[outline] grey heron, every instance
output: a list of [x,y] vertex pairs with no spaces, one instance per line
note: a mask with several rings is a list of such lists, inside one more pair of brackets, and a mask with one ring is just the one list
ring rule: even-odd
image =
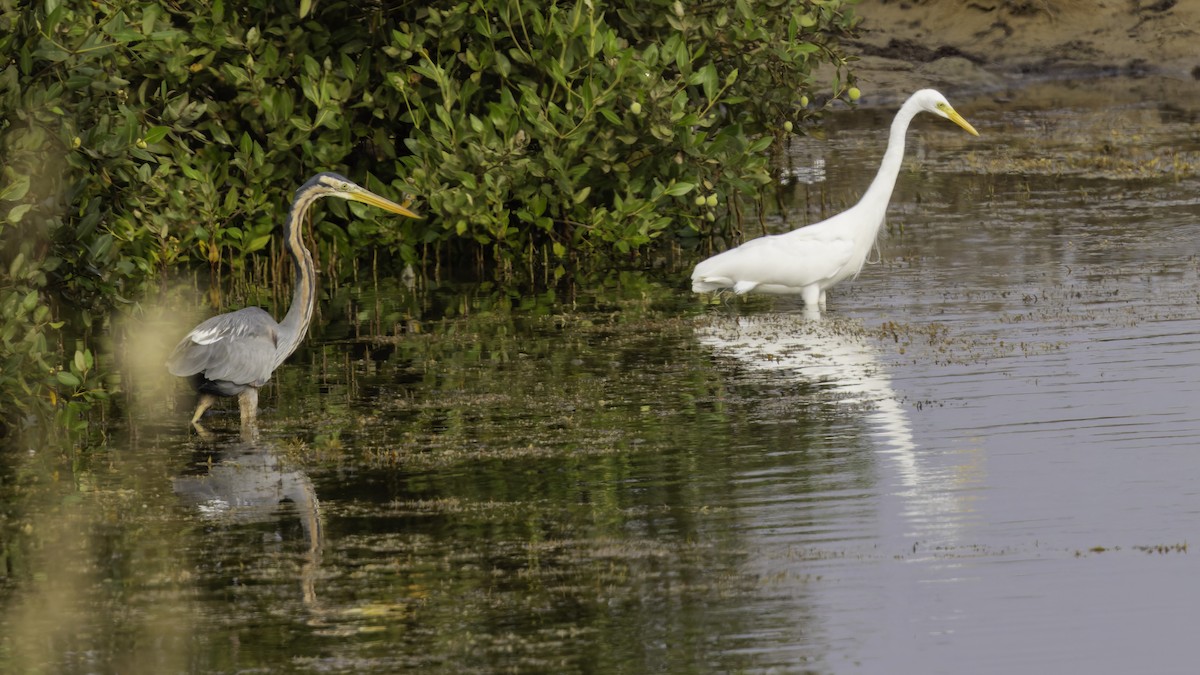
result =
[[267,383],[275,370],[295,351],[306,335],[314,314],[316,291],[316,273],[311,253],[304,244],[301,229],[303,217],[314,202],[322,197],[335,197],[362,202],[394,213],[413,218],[420,217],[407,208],[378,195],[335,173],[319,173],[298,189],[283,227],[284,245],[293,262],[295,277],[292,303],[283,320],[278,322],[266,311],[258,307],[250,307],[212,317],[199,324],[180,341],[168,359],[167,366],[171,374],[190,379],[200,396],[191,422],[197,426],[203,413],[221,397],[238,397],[242,425],[252,424],[257,416],[258,389]]

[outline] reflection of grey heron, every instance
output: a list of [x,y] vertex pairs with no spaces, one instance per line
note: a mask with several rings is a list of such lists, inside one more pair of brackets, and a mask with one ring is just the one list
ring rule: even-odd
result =
[[692,273],[693,291],[698,293],[731,289],[739,295],[751,292],[778,294],[800,294],[805,305],[812,309],[826,307],[826,289],[859,273],[875,241],[903,160],[905,134],[910,121],[919,112],[926,111],[954,122],[973,135],[978,135],[975,129],[958,114],[941,94],[926,88],[915,93],[903,104],[892,124],[886,150],[877,175],[858,203],[849,209],[826,220],[782,234],[760,237],[700,262]]
[[234,523],[270,522],[286,512],[287,505],[291,505],[300,521],[306,545],[305,562],[301,572],[301,581],[305,603],[311,604],[316,600],[315,577],[322,556],[323,542],[319,501],[311,480],[303,471],[289,467],[279,459],[274,449],[253,440],[234,445],[221,452],[216,462],[204,461],[202,473],[179,476],[173,482],[174,491],[184,503],[195,506],[205,516],[215,521]]
[[300,224],[309,207],[318,199],[331,196],[361,202],[409,217],[420,217],[407,208],[373,193],[337,174],[321,172],[298,189],[284,225],[285,246],[294,263],[295,281],[292,304],[283,320],[279,322],[261,308],[251,307],[213,317],[199,324],[177,345],[166,363],[173,376],[190,377],[200,396],[192,421],[197,424],[204,411],[221,396],[238,396],[242,424],[252,423],[257,413],[258,388],[264,385],[278,366],[293,353],[303,339],[311,322],[315,303],[315,270],[311,254],[303,243]]

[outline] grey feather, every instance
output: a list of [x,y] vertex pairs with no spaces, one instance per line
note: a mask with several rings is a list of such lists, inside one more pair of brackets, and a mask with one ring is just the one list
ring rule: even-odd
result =
[[168,370],[174,375],[186,377],[199,375],[206,380],[258,387],[266,383],[273,373],[278,339],[278,324],[270,314],[260,308],[252,307],[210,318],[197,326],[179,343],[167,361]]

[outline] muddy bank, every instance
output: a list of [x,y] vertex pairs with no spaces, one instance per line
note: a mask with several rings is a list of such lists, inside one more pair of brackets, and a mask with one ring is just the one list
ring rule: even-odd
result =
[[1200,2],[1179,2],[1175,0],[871,0],[862,0],[856,11],[862,18],[862,34],[849,48],[858,59],[852,65],[867,104],[887,104],[920,87],[931,86],[960,93],[979,93],[1029,85],[1050,80],[1159,76],[1191,83],[1200,77]]

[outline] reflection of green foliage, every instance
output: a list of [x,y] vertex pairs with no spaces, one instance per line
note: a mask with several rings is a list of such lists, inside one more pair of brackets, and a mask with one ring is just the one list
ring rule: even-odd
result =
[[[681,306],[678,290],[639,273],[615,272],[594,279],[588,288],[569,287],[536,295],[519,295],[516,290],[475,285],[465,289],[432,289],[416,295],[389,288],[352,291],[334,297],[327,306],[338,310],[297,354],[297,367],[280,371],[264,405],[280,405],[274,421],[284,428],[312,429],[339,436],[346,447],[364,454],[377,466],[429,470],[485,463],[532,462],[570,457],[594,464],[613,460],[617,472],[630,454],[665,446],[696,448],[727,444],[733,439],[710,437],[712,424],[730,421],[726,401],[741,398],[713,368],[711,352],[697,347],[693,337],[696,303]],[[345,362],[347,352],[372,364],[364,370]],[[636,443],[623,430],[639,419]]]
[[[18,630],[0,645],[0,671],[71,672],[72,654],[89,653],[91,666],[127,655],[162,672],[191,670],[316,669],[335,660],[365,672],[502,672],[553,664],[553,672],[656,672],[667,662],[680,672],[763,670],[761,657],[737,648],[739,639],[777,618],[754,613],[754,595],[775,590],[747,563],[760,543],[747,532],[766,494],[788,495],[787,521],[809,526],[830,508],[805,492],[832,489],[832,504],[842,503],[843,487],[872,477],[871,458],[843,409],[816,383],[742,380],[693,337],[697,303],[642,273],[608,272],[587,283],[525,296],[507,287],[431,288],[413,294],[382,278],[380,287],[336,292],[323,306],[330,316],[265,391],[260,449],[287,470],[306,473],[319,499],[326,545],[319,556],[308,556],[300,504],[288,499],[277,510],[243,521],[235,508],[207,516],[180,508],[168,485],[174,476],[212,477],[214,463],[229,462],[253,494],[257,464],[235,439],[236,415],[212,419],[213,441],[185,435],[182,421],[164,434],[159,417],[147,414],[112,432],[118,452],[21,455],[18,480],[0,482],[0,502],[13,505],[0,537],[19,596],[4,609]],[[315,602],[305,602],[305,577],[314,579]],[[236,489],[210,493],[236,504]]]
[[[1,392],[6,418],[23,409],[63,409],[63,402],[87,398],[52,372],[75,354],[51,337],[60,322],[85,355],[107,312],[142,299],[169,266],[187,263],[257,276],[268,267],[249,254],[267,250],[293,190],[315,170],[338,169],[388,195],[417,194],[430,217],[422,221],[386,220],[337,200],[324,206],[338,217],[315,227],[319,259],[326,271],[365,246],[381,247],[389,259],[418,264],[447,252],[467,260],[496,260],[503,268],[545,266],[560,275],[568,259],[635,250],[666,234],[694,236],[719,219],[724,227],[740,225],[741,203],[768,181],[765,151],[790,119],[816,114],[795,104],[812,87],[811,69],[823,64],[845,65],[836,41],[854,25],[846,0],[785,0],[698,6],[682,2],[551,3],[529,0],[389,6],[367,3],[177,3],[64,1],[29,4],[0,0],[0,209]],[[837,79],[830,94],[843,96],[845,84]]]
[[[0,462],[0,499],[6,514],[0,525],[0,595],[4,616],[0,629],[0,673],[80,673],[102,664],[102,670],[128,672],[148,668],[156,672],[184,672],[186,656],[173,649],[146,649],[147,644],[180,645],[186,631],[189,599],[179,590],[191,574],[185,554],[191,542],[188,522],[182,519],[176,496],[162,482],[177,469],[178,456],[151,448],[143,452],[137,441],[122,437],[122,452],[110,453],[95,445],[91,452],[26,452],[6,454]],[[70,654],[81,638],[97,656],[90,667],[83,665]],[[56,447],[53,439],[32,430],[21,441],[31,447]],[[148,592],[157,598],[134,611],[126,611],[128,597]]]
[[[462,671],[521,662],[521,658],[555,658],[558,670],[653,671],[657,656],[681,668],[754,669],[754,657],[734,656],[714,644],[711,616],[722,607],[737,607],[764,582],[738,570],[747,554],[743,516],[730,506],[745,498],[743,478],[796,463],[784,479],[790,495],[818,485],[870,476],[871,454],[844,449],[859,438],[837,427],[846,413],[824,387],[804,382],[737,383],[694,338],[696,304],[681,309],[677,290],[638,274],[611,273],[586,287],[517,298],[504,289],[432,290],[416,299],[403,293],[364,291],[360,299],[336,297],[330,306],[372,308],[366,315],[350,312],[372,326],[371,311],[400,321],[408,332],[354,335],[353,327],[334,319],[278,378],[274,425],[287,434],[309,434],[291,457],[314,472],[330,524],[346,554],[341,562],[362,575],[324,588],[330,605],[351,601],[380,613],[344,623],[395,631],[389,647],[408,655],[405,645],[420,644],[418,663],[450,664]],[[330,432],[342,437],[345,447],[336,457],[322,456],[312,446]],[[348,485],[330,476],[323,487],[318,476],[333,465],[357,479]],[[566,646],[539,631],[578,630]],[[756,618],[731,610],[724,621],[752,627]],[[429,635],[400,633],[398,625],[434,626]],[[764,397],[779,405],[762,412]]]
[[[341,406],[348,398],[336,393],[321,400],[338,419],[344,439],[357,435],[355,416],[370,415],[360,423],[375,423],[377,415],[399,416],[413,422],[393,427],[411,435],[436,428],[436,445],[445,444],[445,454],[427,454],[414,460],[436,464],[455,463],[468,444],[460,437],[500,432],[503,420],[489,417],[488,410],[538,410],[540,415],[558,414],[598,430],[594,445],[576,448],[583,454],[620,452],[622,448],[605,445],[608,435],[599,430],[619,426],[618,419],[631,415],[689,414],[698,398],[709,398],[704,354],[693,351],[675,354],[672,347],[691,333],[691,319],[680,313],[678,290],[641,274],[613,272],[586,289],[567,288],[526,296],[513,289],[479,286],[458,291],[435,289],[422,293],[359,291],[335,296],[329,303],[333,316],[314,333],[314,342],[335,341],[339,344],[303,348],[297,357],[302,360],[317,350],[344,351],[343,341],[350,338],[364,356],[388,363],[363,381],[328,383],[341,369],[336,364],[329,374],[296,369],[278,374],[280,390],[302,393],[333,384],[339,393],[341,384],[392,391],[403,381],[435,386],[437,396],[420,402],[403,393],[381,399],[374,411],[350,411]],[[644,361],[667,362],[704,391],[659,391],[650,381],[635,401],[630,393],[638,388],[636,374]],[[554,439],[530,438],[523,445],[528,454],[558,451]],[[412,445],[379,439],[389,450]],[[294,396],[284,396],[278,403],[286,406]]]

